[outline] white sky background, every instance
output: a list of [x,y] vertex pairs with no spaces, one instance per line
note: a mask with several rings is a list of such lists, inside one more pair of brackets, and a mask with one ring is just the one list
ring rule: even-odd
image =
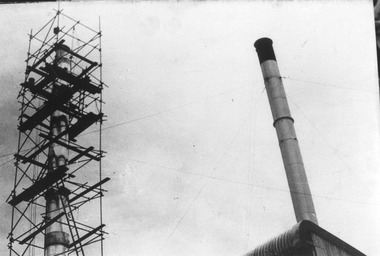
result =
[[[256,52],[252,43],[264,36],[272,38],[300,144],[320,226],[367,254],[374,255],[380,250],[379,192],[379,103],[372,1],[272,2],[188,2],[116,2],[60,3],[66,14],[96,29],[99,15],[102,21],[104,80],[110,87],[104,91],[108,121],[104,127],[125,123],[103,132],[104,149],[109,153],[104,160],[105,175],[112,179],[106,186],[109,191],[104,202],[104,221],[110,234],[105,242],[105,255],[240,255],[293,226],[295,221],[283,165]],[[43,4],[3,5],[0,10],[1,37],[0,42],[1,76],[0,113],[3,121],[0,125],[0,156],[16,151],[18,104],[15,100],[23,78],[29,30],[41,28],[53,15],[56,3]],[[7,255],[6,235],[10,227],[10,207],[4,202],[12,188],[13,167],[11,162],[1,166],[1,224],[0,255]],[[0,159],[3,164],[12,157],[7,156]]]

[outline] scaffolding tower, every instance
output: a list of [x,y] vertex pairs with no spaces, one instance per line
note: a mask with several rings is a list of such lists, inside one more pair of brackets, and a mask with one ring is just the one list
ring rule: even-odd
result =
[[60,10],[54,10],[55,14],[36,34],[31,31],[29,35],[29,47],[27,55],[25,77],[18,95],[18,100],[21,105],[18,128],[19,132],[17,153],[15,155],[14,187],[7,201],[12,208],[11,230],[8,236],[9,255],[43,255],[47,256],[64,255],[84,256],[86,251],[93,255],[103,255],[104,226],[102,212],[102,198],[105,191],[101,186],[110,179],[102,177],[102,159],[105,153],[102,149],[102,123],[105,117],[102,111],[102,92],[105,85],[102,81],[101,33],[100,20],[98,29],[93,29],[66,15]]

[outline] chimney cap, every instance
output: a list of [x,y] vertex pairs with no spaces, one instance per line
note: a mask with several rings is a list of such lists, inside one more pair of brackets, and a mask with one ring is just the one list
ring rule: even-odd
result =
[[257,40],[256,41],[254,44],[255,48],[261,47],[267,45],[272,45],[273,43],[273,42],[270,38],[264,37],[262,38],[261,38]]
[[276,61],[276,59],[272,45],[273,43],[273,41],[269,38],[264,37],[257,40],[254,44],[255,47],[259,58],[260,64],[267,60],[272,60]]

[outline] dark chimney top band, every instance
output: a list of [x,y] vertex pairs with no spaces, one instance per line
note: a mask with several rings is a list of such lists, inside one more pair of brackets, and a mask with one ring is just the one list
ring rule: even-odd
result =
[[272,45],[272,40],[268,38],[260,38],[262,39],[258,39],[254,44],[255,47],[259,58],[260,64],[267,60],[275,60],[276,62],[276,59]]

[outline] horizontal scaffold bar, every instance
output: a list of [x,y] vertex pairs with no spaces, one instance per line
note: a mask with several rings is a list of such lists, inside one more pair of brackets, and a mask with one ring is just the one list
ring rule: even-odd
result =
[[69,137],[69,139],[72,140],[82,132],[96,122],[100,121],[102,119],[103,115],[103,113],[98,114],[94,114],[92,111],[77,121],[75,124],[70,127],[69,128],[69,133],[68,131]]
[[89,237],[95,233],[99,230],[100,230],[106,225],[104,224],[101,225],[84,235],[77,240],[72,243],[67,247],[70,248],[76,245]]
[[89,92],[92,94],[96,94],[101,92],[101,88],[92,83],[91,82],[88,76],[83,77],[77,76],[65,69],[57,66],[56,65],[52,65],[45,63],[46,66],[41,68],[41,69],[49,74],[48,77],[55,76],[55,77],[63,80],[68,83],[73,85],[73,89],[76,91],[80,90],[84,90]]
[[92,191],[96,188],[100,186],[106,182],[110,180],[110,178],[108,177],[104,179],[90,187],[85,190],[69,200],[70,204],[71,203],[79,198]]
[[79,159],[83,156],[88,153],[94,149],[95,148],[91,146],[91,147],[88,148],[71,159],[69,160],[69,164],[71,164],[78,160]]
[[48,221],[34,232],[20,242],[20,244],[24,244],[25,243],[36,236],[36,235],[44,230],[58,220],[66,213],[64,212],[63,212],[59,214],[52,219],[51,219]]
[[61,49],[70,54],[71,55],[72,55],[94,66],[98,65],[97,64],[97,63],[90,60],[73,51],[69,50],[68,48],[61,44],[57,44],[56,47],[57,49]]
[[80,149],[76,146],[72,146],[72,145],[65,142],[56,137],[52,137],[46,134],[40,133],[42,134],[39,134],[42,138],[50,140],[50,143],[55,143],[64,147],[70,150],[71,150],[88,157],[94,160],[99,161],[100,159],[100,157],[95,155],[89,154],[91,153],[86,153],[85,150]]
[[56,44],[48,51],[35,63],[34,64],[32,67],[35,68],[47,59],[52,53],[56,51],[57,47],[58,46],[62,46],[65,41],[66,40],[62,40],[60,41]]
[[19,125],[19,131],[24,132],[28,130],[31,130],[49,116],[61,106],[65,104],[65,103],[69,101],[73,94],[72,90],[69,89],[71,88],[66,87],[62,87],[60,91],[59,90],[58,95],[54,96],[52,95],[50,99],[36,112],[28,119],[24,122]]
[[60,166],[51,172],[48,172],[47,175],[33,183],[30,187],[26,189],[18,195],[13,197],[8,203],[12,205],[12,206],[16,206],[18,204],[23,201],[28,201],[35,197],[37,195],[45,190],[55,183],[63,178],[67,175],[66,173],[69,169],[65,166]]
[[27,157],[17,154],[13,155],[18,159],[25,161],[23,162],[28,162],[45,169],[49,168],[48,167],[46,164],[39,162],[29,157]]

